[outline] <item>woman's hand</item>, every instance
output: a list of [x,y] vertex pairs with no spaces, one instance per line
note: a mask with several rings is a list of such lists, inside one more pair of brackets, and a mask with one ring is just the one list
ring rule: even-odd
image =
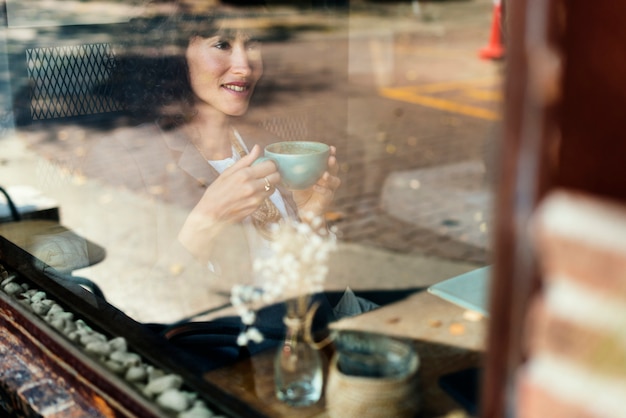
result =
[[[217,221],[233,223],[239,222],[256,210],[262,202],[274,192],[274,185],[280,182],[280,175],[274,163],[270,161],[266,161],[253,165],[252,164],[261,155],[261,149],[255,145],[249,154],[245,156],[228,168],[208,187],[203,196],[192,212],[200,212],[203,216],[207,216]],[[266,179],[270,186],[268,191]]]
[[328,169],[322,176],[315,185],[305,190],[293,190],[293,197],[297,207],[299,216],[304,220],[310,220],[317,217],[323,217],[333,201],[334,194],[342,182],[337,175],[339,167],[336,158],[336,147],[330,146],[330,155],[328,161]]
[[223,172],[207,189],[200,200],[189,214],[179,234],[179,240],[194,255],[206,258],[211,246],[211,242],[223,226],[241,221],[256,210],[263,201],[273,193],[275,185],[280,182],[280,176],[274,163],[270,161],[266,161],[252,165],[261,153],[261,149],[255,145],[249,153]]

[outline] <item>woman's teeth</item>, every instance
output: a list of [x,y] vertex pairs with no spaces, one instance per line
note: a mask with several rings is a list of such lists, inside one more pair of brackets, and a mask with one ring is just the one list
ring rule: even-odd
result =
[[229,85],[225,85],[225,88],[229,89],[236,92],[242,92],[246,90],[246,88],[242,86]]

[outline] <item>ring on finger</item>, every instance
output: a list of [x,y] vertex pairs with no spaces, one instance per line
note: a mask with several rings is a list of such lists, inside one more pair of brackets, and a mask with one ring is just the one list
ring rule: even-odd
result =
[[264,177],[264,181],[265,183],[264,187],[265,191],[270,191],[272,188],[272,186],[270,182],[267,177]]

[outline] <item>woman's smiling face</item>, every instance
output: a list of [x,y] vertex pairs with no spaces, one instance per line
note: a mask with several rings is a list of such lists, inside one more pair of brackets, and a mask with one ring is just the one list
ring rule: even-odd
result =
[[191,39],[186,52],[190,84],[195,96],[198,106],[207,105],[226,115],[235,116],[243,115],[247,111],[250,99],[255,87],[263,72],[263,68],[260,43],[252,39],[245,33],[239,30],[229,31],[223,30],[214,35],[207,37],[196,36]]

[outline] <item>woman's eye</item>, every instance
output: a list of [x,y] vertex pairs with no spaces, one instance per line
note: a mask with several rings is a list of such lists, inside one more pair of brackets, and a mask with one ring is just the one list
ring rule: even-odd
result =
[[226,50],[230,49],[231,44],[227,41],[218,41],[213,45],[218,49]]

